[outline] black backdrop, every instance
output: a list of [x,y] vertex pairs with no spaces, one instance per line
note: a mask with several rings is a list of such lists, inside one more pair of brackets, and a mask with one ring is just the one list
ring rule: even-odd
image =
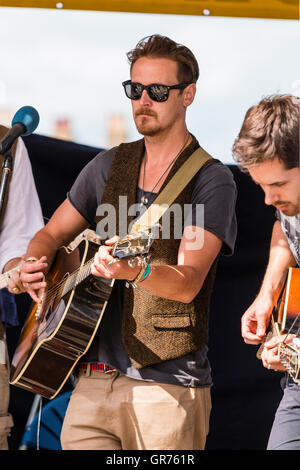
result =
[[[214,385],[212,389],[213,408],[211,416],[210,431],[207,442],[207,450],[256,450],[265,449],[274,414],[281,397],[280,381],[281,375],[272,371],[267,371],[255,357],[257,347],[246,345],[240,336],[240,322],[241,316],[257,294],[266,267],[271,233],[274,217],[274,210],[264,205],[263,191],[254,184],[248,176],[240,172],[235,165],[228,165],[234,176],[238,190],[238,197],[236,210],[238,221],[238,236],[234,257],[220,257],[211,308],[209,355],[212,367]],[[58,206],[65,198],[67,192],[81,169],[98,153],[99,149],[34,134],[24,138],[29,154],[44,217],[49,219]],[[10,440],[10,449],[18,449],[33,402],[34,395],[12,385],[10,411],[13,415],[15,424]],[[20,327],[9,328],[7,332],[10,356],[13,352],[31,300],[25,294],[17,297],[17,303],[20,322]],[[67,384],[63,392],[72,386]]]

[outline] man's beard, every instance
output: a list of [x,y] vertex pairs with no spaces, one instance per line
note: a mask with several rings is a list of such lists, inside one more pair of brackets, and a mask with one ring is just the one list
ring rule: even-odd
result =
[[273,204],[277,208],[277,206],[287,206],[287,208],[283,210],[277,209],[279,210],[285,215],[288,216],[292,217],[297,215],[300,214],[300,202],[299,200],[299,204],[294,204],[290,202],[283,202],[279,201]]
[[154,136],[160,133],[162,129],[160,127],[156,121],[155,119],[151,119],[151,122],[147,117],[143,117],[139,119],[137,119],[139,115],[143,114],[144,115],[152,116],[153,118],[157,118],[157,114],[151,110],[141,108],[134,113],[134,119],[136,127],[139,133],[145,136]]

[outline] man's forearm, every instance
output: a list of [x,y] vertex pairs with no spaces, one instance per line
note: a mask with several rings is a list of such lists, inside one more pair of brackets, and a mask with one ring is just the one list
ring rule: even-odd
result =
[[201,270],[197,269],[193,266],[187,266],[177,265],[173,266],[169,265],[163,265],[159,266],[153,266],[151,275],[139,284],[149,292],[153,294],[161,297],[186,303],[191,303],[200,290],[207,274],[206,271],[201,272]]
[[42,228],[34,237],[30,242],[27,248],[27,250],[22,257],[13,258],[6,263],[3,269],[3,273],[13,269],[17,267],[21,261],[30,258],[40,259],[42,256],[46,256],[49,261],[52,261],[59,246],[56,240],[48,233]]
[[44,229],[42,229],[36,234],[29,244],[25,255],[25,259],[32,258],[39,259],[43,256],[47,256],[46,257],[48,261],[52,262],[55,256],[56,252],[60,246],[60,243],[55,239]]
[[161,297],[186,303],[191,302],[199,290],[198,283],[195,283],[195,278],[198,277],[195,269],[190,266],[178,266],[163,265],[161,266],[152,266],[150,275],[143,281],[138,284],[152,294]]

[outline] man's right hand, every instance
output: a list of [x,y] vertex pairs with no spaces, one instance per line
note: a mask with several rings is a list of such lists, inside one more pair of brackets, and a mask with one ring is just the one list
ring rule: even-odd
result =
[[46,256],[42,256],[39,260],[30,258],[21,262],[20,267],[20,279],[23,285],[25,290],[31,297],[35,302],[40,303],[40,299],[37,294],[40,289],[44,288],[48,285],[45,281],[45,275],[48,271],[49,267]]
[[266,330],[268,326],[273,307],[273,300],[269,297],[258,296],[244,314],[241,321],[242,336],[247,344],[257,344],[261,343],[264,338],[266,334]]

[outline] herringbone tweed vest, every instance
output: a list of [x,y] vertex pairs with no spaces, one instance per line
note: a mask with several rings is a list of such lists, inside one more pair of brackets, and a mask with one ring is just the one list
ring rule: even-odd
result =
[[[0,219],[0,229],[2,223],[5,212],[5,210],[7,203],[9,191],[9,186],[8,189],[4,200],[4,204],[2,212],[2,216]],[[6,127],[0,125],[0,139],[2,139],[4,137],[8,130]],[[17,144],[17,140],[13,145],[12,147],[12,151],[13,163],[14,161],[15,153]],[[0,153],[0,181],[2,177],[2,171],[3,157]],[[10,173],[8,187],[9,185],[11,176],[11,174]]]
[[[189,304],[167,299],[151,294],[143,288],[124,287],[123,296],[122,329],[122,340],[134,367],[140,368],[182,356],[198,349],[208,340],[208,322],[210,298],[214,281],[217,261],[215,261],[208,274],[201,290],[194,300]],[[127,196],[128,207],[137,202],[137,191],[140,166],[144,151],[144,139],[132,143],[121,144],[116,151],[101,203],[111,204],[116,208],[117,234],[119,229],[118,223],[119,217],[119,196]],[[174,214],[171,213],[171,231],[170,238],[157,240],[151,259],[151,265],[177,265],[177,255],[181,239],[174,238]],[[173,166],[162,187],[162,190],[180,167],[199,145],[194,137],[192,142],[182,153]],[[194,178],[186,187],[174,202],[182,207],[191,202],[192,191],[194,186]],[[133,218],[128,217],[128,226]]]

